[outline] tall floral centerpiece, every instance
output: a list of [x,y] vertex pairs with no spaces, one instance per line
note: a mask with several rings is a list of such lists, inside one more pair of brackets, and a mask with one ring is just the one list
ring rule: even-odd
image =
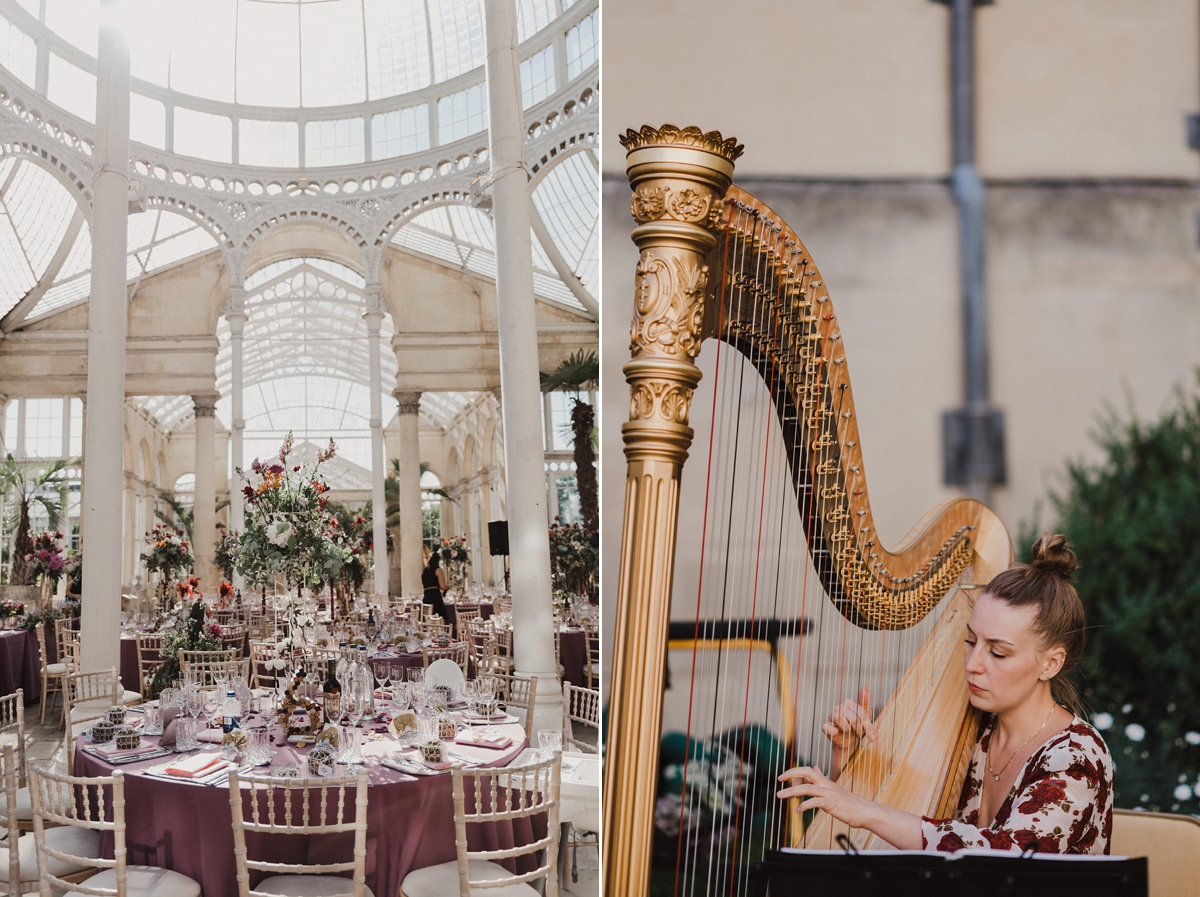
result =
[[41,588],[40,606],[45,607],[51,604],[50,596],[65,570],[65,559],[58,542],[64,537],[60,531],[44,531],[34,537],[31,546],[32,550],[25,555],[26,568],[30,576],[38,579]]
[[185,603],[172,624],[164,628],[161,654],[163,661],[156,670],[150,689],[149,698],[156,698],[161,691],[181,676],[178,656],[180,649],[190,650],[213,651],[223,650],[225,646],[220,640],[221,632],[219,627],[206,619],[204,604],[196,595],[190,604]]
[[452,588],[464,588],[466,581],[466,571],[470,561],[470,552],[465,535],[456,535],[448,538],[442,538],[439,552],[442,565],[446,572],[448,584]]
[[330,440],[327,450],[318,451],[316,464],[292,463],[293,438],[290,432],[281,447],[278,456],[265,462],[255,459],[248,474],[239,468],[236,473],[246,482],[243,488],[246,513],[245,532],[231,534],[233,545],[230,553],[235,567],[251,587],[265,589],[279,579],[288,590],[296,589],[285,606],[290,628],[289,636],[276,646],[277,659],[291,658],[305,649],[306,634],[313,621],[304,609],[302,597],[304,587],[316,586],[326,577],[336,577],[349,558],[349,549],[328,537],[327,487],[320,475],[320,465],[336,456],[336,445]]
[[290,459],[294,446],[290,432],[280,449],[278,458],[265,463],[255,458],[250,473],[236,472],[247,483],[243,488],[246,513],[245,532],[232,534],[235,543],[230,553],[235,567],[251,586],[265,588],[279,578],[289,590],[317,585],[325,572],[336,574],[346,561],[346,551],[326,536],[328,521],[325,511],[327,486],[320,477],[321,464],[335,457],[336,447],[331,439],[327,450],[318,452],[316,464],[293,464]]
[[190,551],[190,545],[185,536],[184,530],[171,527],[162,522],[157,522],[152,531],[146,533],[145,540],[150,548],[141,556],[148,572],[160,572],[159,595],[162,611],[166,610],[171,599],[171,585],[194,566],[195,560]]

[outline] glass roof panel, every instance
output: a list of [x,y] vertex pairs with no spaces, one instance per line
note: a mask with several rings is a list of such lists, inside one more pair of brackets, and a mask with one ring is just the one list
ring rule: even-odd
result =
[[298,5],[286,3],[252,2],[239,4],[237,27],[238,36],[236,93],[238,102],[251,105],[298,106],[300,102],[300,18]]
[[482,65],[484,61],[483,18],[478,0],[428,0],[430,35],[433,50],[434,80],[440,82],[456,76]]
[[0,15],[0,65],[7,69],[28,85],[33,86],[36,78],[36,61],[37,49],[35,40],[4,17]]
[[368,87],[371,100],[410,92],[428,86],[431,82],[428,32],[424,0],[364,0],[367,42],[366,48]]
[[[304,106],[322,106],[361,103],[366,99],[366,86],[362,0],[325,0],[319,3],[307,3],[300,6],[301,30],[301,66],[302,100]],[[331,47],[339,47],[339,52],[330,52]]]
[[583,151],[567,157],[548,171],[533,193],[534,204],[560,252],[589,291],[595,296],[598,288],[598,203],[596,171],[586,157]]

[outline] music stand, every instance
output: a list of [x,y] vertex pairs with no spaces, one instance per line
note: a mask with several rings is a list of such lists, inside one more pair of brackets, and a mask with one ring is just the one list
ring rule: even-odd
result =
[[833,894],[876,895],[883,897],[927,897],[934,894],[949,897],[1058,897],[1083,893],[1091,897],[1148,897],[1146,857],[1135,858],[1044,854],[1017,855],[998,851],[972,850],[949,854],[930,851],[877,851],[850,853],[838,850],[771,850],[751,868],[751,894],[755,897],[802,897]]

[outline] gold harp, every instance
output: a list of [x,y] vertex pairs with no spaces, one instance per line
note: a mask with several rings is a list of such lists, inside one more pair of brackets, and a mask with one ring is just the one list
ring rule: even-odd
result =
[[[653,848],[664,698],[664,667],[669,647],[691,644],[693,680],[703,655],[723,655],[729,672],[732,647],[772,645],[754,656],[770,658],[781,636],[803,645],[805,620],[780,621],[761,593],[761,562],[721,586],[726,620],[698,612],[690,641],[684,625],[671,621],[683,465],[694,442],[690,408],[702,377],[697,358],[706,339],[726,355],[717,364],[755,374],[762,393],[764,452],[777,458],[774,487],[792,518],[802,521],[805,550],[792,543],[782,522],[771,532],[776,560],[803,554],[804,589],[779,572],[773,592],[808,595],[810,575],[846,638],[909,639],[911,649],[886,689],[875,742],[864,741],[844,766],[839,782],[875,800],[922,815],[950,816],[955,808],[978,729],[960,666],[964,627],[977,590],[1012,562],[1011,540],[999,519],[979,501],[958,498],[931,509],[896,548],[878,545],[868,494],[848,365],[833,304],[813,259],[791,228],[755,197],[731,185],[741,145],[716,133],[665,125],[624,135],[638,258],[629,363],[623,368],[631,389],[630,417],[621,429],[628,463],[613,648],[604,791],[603,835],[606,895],[646,895]],[[721,868],[731,894],[745,891],[735,880],[762,849],[806,844],[832,848],[841,833],[858,849],[887,848],[867,831],[852,831],[821,813],[806,821],[784,808],[764,837]],[[767,476],[764,459],[762,499],[756,486],[746,488],[762,542]],[[710,481],[714,439],[733,439],[714,414],[708,432]],[[808,715],[827,714],[830,692],[813,691]],[[790,695],[782,693],[773,717],[795,712]],[[787,690],[777,667],[761,679]],[[740,458],[729,469],[740,477],[750,462]],[[806,756],[792,744],[780,761]],[[751,694],[752,661],[746,660],[746,695]],[[796,676],[813,663],[797,656]],[[689,514],[688,539],[701,527]],[[788,738],[794,718],[778,727]],[[710,520],[705,497],[704,530]]]

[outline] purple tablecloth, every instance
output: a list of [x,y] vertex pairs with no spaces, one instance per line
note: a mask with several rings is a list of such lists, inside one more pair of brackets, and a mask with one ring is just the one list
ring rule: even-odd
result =
[[41,677],[40,653],[35,630],[5,630],[0,632],[0,694],[6,695],[14,693],[18,688],[24,689],[24,701],[27,705],[37,703],[40,699]]
[[[487,620],[492,616],[493,610],[493,603],[488,601],[482,601],[480,604],[480,619]],[[447,603],[445,606],[447,614],[448,622],[452,625],[457,625],[457,616],[454,603]]]
[[586,637],[583,630],[567,630],[560,633],[560,662],[564,669],[563,680],[579,687],[587,687],[586,671],[587,651]]
[[[164,762],[161,758],[124,765],[128,862],[167,867],[199,881],[206,897],[234,897],[238,893],[228,788],[172,781],[136,774]],[[378,764],[378,755],[396,749],[395,741],[389,739],[364,745],[370,782],[366,882],[378,897],[397,894],[403,878],[411,870],[454,860],[456,856],[451,775],[412,777]],[[344,861],[351,858],[352,834],[336,836],[292,836],[285,841],[247,839],[251,856],[264,857],[264,843],[273,860],[289,862],[328,860]],[[545,820],[520,820],[514,825],[471,826],[468,845],[474,850],[509,847],[545,836]],[[504,752],[456,745],[462,753],[484,759],[490,766],[506,766],[529,744],[520,725],[500,727],[514,737],[514,744]],[[114,767],[80,749],[82,739],[75,747],[75,774],[85,776],[110,775]],[[273,765],[296,763],[303,752],[276,744]],[[111,839],[102,843],[107,856],[112,857]],[[251,872],[251,887],[265,876]]]
[[120,665],[119,672],[123,688],[132,691],[141,691],[140,684],[140,676],[136,637],[123,637],[120,641]]

